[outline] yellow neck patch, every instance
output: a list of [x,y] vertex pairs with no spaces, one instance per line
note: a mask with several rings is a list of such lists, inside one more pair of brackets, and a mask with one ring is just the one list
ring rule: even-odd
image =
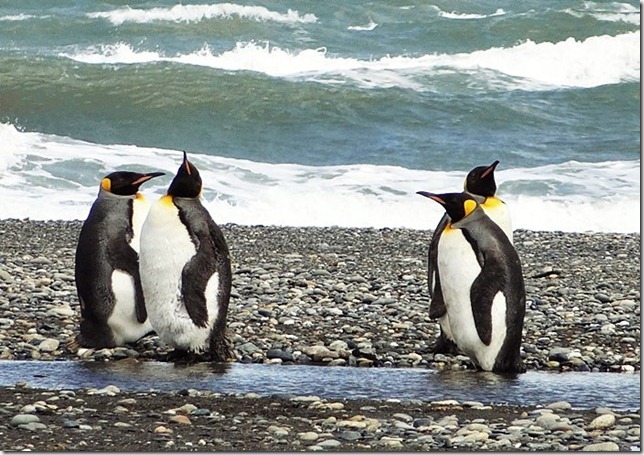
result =
[[485,209],[493,209],[503,205],[505,203],[499,199],[495,197],[487,197],[484,203],[482,204]]
[[111,180],[108,178],[103,178],[101,182],[101,188],[109,192],[111,192]]
[[475,201],[471,199],[468,199],[464,201],[464,206],[465,218],[473,212],[477,205],[476,201]]
[[173,205],[173,197],[169,195],[164,195],[166,196],[161,197],[160,202],[165,205]]

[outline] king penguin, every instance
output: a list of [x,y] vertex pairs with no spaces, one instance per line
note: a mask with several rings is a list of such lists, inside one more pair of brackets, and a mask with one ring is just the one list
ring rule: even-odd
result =
[[425,192],[418,193],[441,204],[445,209],[449,218],[438,241],[437,250],[437,266],[445,308],[447,313],[450,333],[459,349],[466,353],[481,370],[503,373],[517,373],[526,371],[520,356],[520,349],[525,312],[526,298],[521,263],[517,252],[505,233],[485,212],[481,204],[486,199],[465,192],[459,193],[436,194]]
[[[438,339],[433,348],[434,353],[445,353],[456,354],[458,350],[450,333],[448,317],[443,299],[436,261],[438,242],[443,231],[450,219],[445,212],[434,231],[430,244],[428,256],[428,287],[431,301],[429,313],[430,319],[439,319],[440,331]],[[503,201],[496,197],[497,186],[495,181],[494,172],[500,161],[496,160],[490,166],[477,166],[467,174],[464,184],[464,191],[484,198],[480,204],[486,213],[505,232],[511,243],[513,240],[512,227],[510,215],[506,205]]]
[[233,356],[226,333],[226,321],[232,281],[230,255],[224,235],[200,201],[202,190],[202,181],[198,169],[190,162],[184,152],[183,161],[166,194],[153,204],[143,226],[141,236],[140,267],[142,287],[146,298],[146,305],[152,326],[161,339],[175,349],[168,356],[169,360],[193,362],[199,360],[225,361]]
[[80,232],[75,257],[75,280],[81,309],[80,332],[69,347],[107,348],[134,342],[152,331],[145,309],[144,297],[139,274],[138,253],[141,227],[149,209],[149,203],[139,191],[140,184],[165,173],[155,172],[145,174],[119,170],[102,178],[98,195]]

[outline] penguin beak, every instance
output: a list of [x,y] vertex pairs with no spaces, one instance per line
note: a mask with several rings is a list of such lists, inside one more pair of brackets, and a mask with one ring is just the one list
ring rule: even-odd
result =
[[481,175],[481,179],[483,179],[489,175],[490,173],[494,172],[495,169],[500,162],[497,160],[491,164]]
[[148,173],[143,175],[132,183],[132,185],[137,186],[135,185],[140,185],[145,182],[155,177],[161,176],[166,174],[163,172],[151,172],[153,173]]
[[424,191],[418,191],[417,194],[418,194],[431,199],[441,204],[441,205],[445,205],[445,200],[441,198],[437,195],[436,194]]
[[187,154],[184,150],[183,153],[183,165],[188,175],[192,175],[191,174],[190,164],[187,158]]

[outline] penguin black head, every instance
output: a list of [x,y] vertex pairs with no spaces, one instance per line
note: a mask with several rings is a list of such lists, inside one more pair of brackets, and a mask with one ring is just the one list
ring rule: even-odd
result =
[[167,192],[168,195],[174,197],[193,198],[197,198],[200,196],[202,189],[202,180],[196,167],[188,161],[186,152],[184,150],[183,162],[179,168],[177,173],[170,185]]
[[495,195],[497,189],[494,177],[494,171],[499,162],[497,159],[495,162],[488,166],[480,166],[476,167],[469,172],[466,178],[464,186],[465,191],[474,194],[486,197],[491,197]]
[[122,196],[133,196],[137,193],[141,184],[157,176],[166,175],[162,172],[158,172],[146,173],[145,174],[127,171],[118,171],[110,174],[103,178],[101,182],[101,188],[110,193]]
[[416,193],[426,197],[427,197],[437,202],[443,206],[450,218],[452,223],[457,223],[471,214],[479,205],[476,199],[470,194],[464,192],[462,193],[452,193],[436,194],[423,191],[420,191]]

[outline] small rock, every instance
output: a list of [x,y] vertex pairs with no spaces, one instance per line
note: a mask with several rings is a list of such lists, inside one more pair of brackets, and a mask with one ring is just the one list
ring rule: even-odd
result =
[[361,433],[356,431],[351,431],[347,430],[349,431],[344,431],[339,434],[337,438],[347,441],[355,441],[360,439],[361,437]]
[[176,423],[181,424],[190,425],[192,424],[190,420],[187,416],[183,415],[176,415],[171,417],[170,417],[169,421],[172,423]]
[[341,442],[337,440],[333,439],[329,439],[320,442],[316,444],[318,446],[327,449],[336,448],[341,446]]
[[596,451],[617,452],[620,450],[618,445],[614,442],[601,442],[599,443],[589,444],[582,449],[582,451]]
[[615,424],[616,420],[615,416],[612,414],[604,414],[595,418],[589,425],[589,429],[604,429],[612,427]]
[[23,425],[35,422],[39,422],[40,420],[41,419],[37,416],[32,414],[19,414],[15,416],[11,419],[10,425],[15,426]]
[[298,433],[298,438],[303,441],[313,441],[317,440],[320,436],[315,432],[310,432],[312,431],[308,432]]
[[568,410],[572,409],[572,405],[569,402],[565,401],[557,401],[559,402],[554,402],[547,405],[546,407],[547,409],[558,410]]
[[267,359],[279,359],[283,361],[294,361],[294,358],[292,353],[286,352],[280,349],[269,349],[266,354]]
[[44,424],[39,422],[32,422],[27,424],[19,425],[19,428],[24,429],[26,429],[32,431],[37,431],[46,429],[48,427]]
[[112,385],[109,385],[101,389],[92,389],[88,390],[88,394],[91,395],[101,395],[114,396],[122,391],[116,386]]

